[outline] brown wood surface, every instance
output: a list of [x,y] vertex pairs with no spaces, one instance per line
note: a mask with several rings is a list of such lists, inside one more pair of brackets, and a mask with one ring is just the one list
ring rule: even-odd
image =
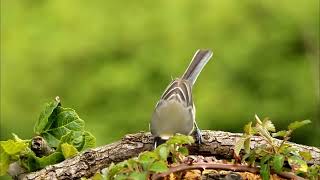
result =
[[[100,170],[107,167],[113,162],[114,163],[120,162],[126,159],[136,156],[141,152],[149,150],[152,150],[153,138],[150,133],[140,132],[139,133],[126,135],[119,141],[106,145],[85,151],[74,157],[57,164],[48,166],[45,168],[36,172],[32,172],[27,174],[22,174],[17,177],[19,179],[26,179],[30,180],[37,179],[78,179],[82,177],[90,177]],[[203,144],[199,145],[193,145],[189,147],[190,154],[209,156],[214,156],[218,158],[231,159],[233,158],[233,148],[236,141],[241,137],[242,133],[232,133],[228,132],[204,130],[202,132],[203,140]],[[315,147],[307,146],[293,143],[289,143],[293,146],[303,151],[310,151],[313,159],[307,163],[311,164],[320,164],[320,149]],[[250,148],[266,143],[260,136],[254,136],[251,141]],[[280,140],[275,140],[279,143],[280,143]]]

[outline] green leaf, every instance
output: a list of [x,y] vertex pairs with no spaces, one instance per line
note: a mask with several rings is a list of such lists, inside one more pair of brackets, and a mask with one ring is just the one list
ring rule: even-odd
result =
[[250,138],[246,138],[244,142],[244,149],[246,153],[250,153]]
[[117,174],[114,178],[114,180],[128,180],[128,175],[122,174],[118,175]]
[[94,180],[104,180],[103,175],[102,177],[101,173],[97,172],[94,176],[89,179]]
[[58,148],[57,147],[59,146],[60,140],[56,137],[49,133],[45,133],[47,132],[41,134],[41,135],[46,141],[50,147]]
[[86,149],[95,147],[96,145],[96,139],[90,132],[86,131],[85,131],[83,135],[84,137],[84,141],[82,149],[80,151],[86,150]]
[[258,124],[262,124],[262,121],[260,119],[257,114],[255,114],[255,118]]
[[262,164],[260,168],[260,174],[263,180],[269,180],[270,173],[270,169],[268,164]]
[[139,160],[139,161],[143,162],[153,160],[155,160],[159,158],[158,154],[157,154],[154,152],[148,151],[144,151],[146,152],[141,153],[138,158]]
[[55,100],[51,101],[51,102],[46,104],[44,109],[41,113],[38,120],[35,125],[34,128],[34,133],[39,134],[41,134],[45,129],[47,125],[51,123],[49,120],[49,118],[55,109],[60,105],[60,101],[59,97],[56,97]]
[[36,161],[38,162],[40,169],[41,169],[49,165],[54,164],[55,164],[64,160],[64,157],[62,153],[59,152],[55,152],[51,154],[50,155],[39,158],[40,157],[36,157]]
[[289,123],[288,129],[291,130],[296,130],[294,129],[300,128],[300,127],[310,123],[312,122],[309,120],[304,120],[302,121],[296,121],[290,124]]
[[63,155],[65,158],[65,159],[75,156],[78,152],[76,148],[74,146],[67,143],[63,143],[61,146],[61,150]]
[[48,144],[52,147],[58,147],[61,137],[73,131],[78,131],[82,132],[84,129],[84,122],[77,114],[73,109],[69,108],[64,108],[60,106],[56,108],[57,113],[56,117],[53,121],[49,128],[42,132],[41,135],[47,140]]
[[[138,158],[139,162],[141,163],[144,170],[148,170],[151,164],[155,161],[159,159],[158,153],[157,155],[155,152],[146,151],[146,152],[141,153]],[[159,145],[158,149],[160,147]]]
[[267,144],[262,144],[260,145],[255,147],[253,153],[254,151],[257,155],[261,156],[264,156],[268,154],[266,151],[267,149]]
[[169,151],[168,147],[164,144],[161,145],[157,147],[157,151],[161,159],[166,161],[168,157],[170,151]]
[[234,154],[235,152],[236,156],[239,156],[239,154],[244,145],[244,143],[246,139],[246,138],[241,137],[235,144],[234,150]]
[[[61,137],[60,144],[65,143],[71,144],[75,147],[76,147],[79,152],[84,150],[90,148],[94,147],[96,143],[96,138],[90,133],[86,131],[70,131],[69,133]],[[59,151],[59,147],[58,145],[58,149]]]
[[283,143],[285,144],[281,145],[278,151],[280,153],[286,156],[293,152],[297,151],[296,150],[295,148],[291,147],[291,145],[287,143]]
[[20,153],[20,152],[25,150],[27,148],[28,144],[24,142],[20,141],[15,141],[10,139],[6,141],[0,141],[0,144],[3,150],[9,155],[14,155]]
[[94,147],[96,139],[92,134],[84,130],[84,122],[76,113],[73,109],[61,107],[60,101],[57,97],[55,100],[47,104],[40,116],[34,127],[34,131],[45,139],[51,148],[56,149],[56,151],[48,156],[38,157],[36,155],[29,147],[31,140],[22,140],[15,134],[12,133],[14,140],[0,141],[1,157],[0,165],[2,174],[6,172],[10,163],[14,161],[19,161],[27,170],[32,171],[41,169],[48,165],[60,162],[66,158],[74,156],[79,151],[89,148]]
[[67,143],[73,145],[79,152],[84,150],[90,148],[94,147],[96,142],[96,138],[90,133],[86,131],[70,131],[69,133],[61,137],[60,144],[58,147],[58,151],[60,149],[60,145],[64,143]]
[[22,158],[22,164],[23,166],[31,171],[33,171],[41,169],[49,165],[54,164],[55,164],[64,160],[64,157],[62,153],[60,152],[55,152],[47,156],[41,157],[42,158],[36,157],[36,155],[32,152],[31,152],[27,154],[26,158]]
[[269,141],[272,141],[273,140],[268,130],[263,127],[262,125],[258,124],[256,124],[256,129],[258,133]]
[[252,135],[254,131],[253,132],[252,126],[252,122],[250,122],[244,126],[244,130],[245,134],[250,135]]
[[6,174],[10,164],[11,163],[19,160],[19,154],[23,152],[27,152],[29,142],[24,140],[22,140],[19,138],[15,138],[15,135],[14,138],[17,139],[17,141],[9,139],[10,140],[4,141],[0,141],[0,174],[1,176]]
[[156,161],[150,166],[149,170],[154,172],[159,173],[168,171],[168,169],[167,164],[163,161]]
[[[59,98],[54,101],[47,104],[45,110],[41,114],[39,120],[36,124],[35,131],[39,134],[48,142],[49,146],[59,149],[61,144],[65,142],[72,145],[76,147],[78,151],[81,151],[88,148],[94,147],[96,139],[92,134],[84,130],[84,122],[77,114],[73,109],[69,108],[65,108],[61,107]],[[61,138],[63,140],[60,142]]]
[[276,130],[274,125],[270,120],[266,119],[263,121],[263,125],[262,126],[269,131],[273,132],[277,131]]
[[320,173],[320,167],[319,165],[315,165],[315,164],[313,165],[308,168],[308,172],[307,175],[310,180],[318,180],[318,177]]
[[14,141],[21,142],[25,142],[29,140],[23,140],[18,137],[19,136],[14,133],[12,133],[12,134]]
[[169,140],[165,143],[169,145],[174,144],[181,145],[186,144],[190,144],[194,143],[194,140],[192,136],[189,136],[178,134],[174,136],[169,139]]
[[289,131],[282,130],[275,133],[272,133],[272,137],[283,137],[287,136],[288,132]]
[[6,174],[10,163],[9,155],[4,151],[2,151],[4,150],[0,148],[1,149],[0,154],[0,176],[2,176]]
[[142,172],[132,172],[129,177],[128,179],[133,180],[146,180],[147,178],[147,174]]
[[108,168],[106,173],[107,179],[112,179],[119,173],[124,170],[124,168],[127,162],[126,161],[122,161],[124,162],[121,162],[115,165],[113,162]]
[[135,171],[139,170],[139,165],[140,165],[138,161],[137,162],[137,158],[130,158],[132,159],[128,159],[127,162],[127,166],[130,172],[131,171]]
[[251,151],[248,155],[248,161],[250,165],[254,166],[256,159],[256,155],[255,151]]
[[304,172],[304,173],[308,171],[308,168],[307,163],[298,157],[296,156],[291,156],[289,157],[288,158],[288,162],[291,167],[294,171],[297,171]]
[[59,142],[60,143],[57,149],[57,150],[61,150],[61,144],[66,143],[71,144],[77,148],[77,149],[81,149],[82,145],[82,132],[80,131],[70,131],[70,132],[62,136]]
[[277,173],[281,172],[284,162],[284,158],[285,159],[283,155],[277,154],[279,155],[275,155],[273,158],[273,165],[272,163],[273,168]]
[[262,164],[266,164],[272,157],[272,156],[268,154],[266,155],[265,155],[261,158],[260,163]]
[[184,147],[179,147],[178,149],[178,153],[179,151],[182,155],[187,156],[189,153],[188,148]]
[[310,152],[306,151],[299,151],[300,156],[305,160],[307,161],[312,160],[312,156]]

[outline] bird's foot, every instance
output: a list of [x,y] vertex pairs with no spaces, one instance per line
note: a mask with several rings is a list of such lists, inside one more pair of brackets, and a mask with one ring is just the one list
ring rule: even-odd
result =
[[195,133],[196,140],[196,144],[201,145],[203,143],[201,131],[200,129],[197,129]]

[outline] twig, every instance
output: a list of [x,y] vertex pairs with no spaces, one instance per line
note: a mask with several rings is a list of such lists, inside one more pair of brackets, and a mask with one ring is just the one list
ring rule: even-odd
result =
[[[248,172],[256,174],[260,171],[260,169],[256,167],[251,167],[246,165],[234,164],[230,164],[212,163],[195,163],[191,165],[183,164],[181,164],[177,166],[173,167],[170,168],[167,172],[155,174],[152,177],[153,180],[163,179],[165,177],[171,174],[171,173],[175,173],[188,170],[200,169],[201,170],[209,169],[228,170],[236,172]],[[298,176],[292,173],[288,172],[282,172],[280,173],[276,173],[280,176],[284,178],[291,179],[299,180],[303,180],[304,178]]]

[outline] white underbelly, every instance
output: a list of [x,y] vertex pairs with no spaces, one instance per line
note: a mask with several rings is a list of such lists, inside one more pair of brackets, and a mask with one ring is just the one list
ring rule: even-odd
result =
[[152,120],[150,126],[151,131],[154,136],[161,137],[165,139],[166,139],[177,133],[188,135],[192,133],[194,122],[194,116],[193,116],[191,107],[188,108],[184,106],[184,105],[177,101],[172,100],[170,101],[165,101],[159,106],[158,106],[153,115]]

